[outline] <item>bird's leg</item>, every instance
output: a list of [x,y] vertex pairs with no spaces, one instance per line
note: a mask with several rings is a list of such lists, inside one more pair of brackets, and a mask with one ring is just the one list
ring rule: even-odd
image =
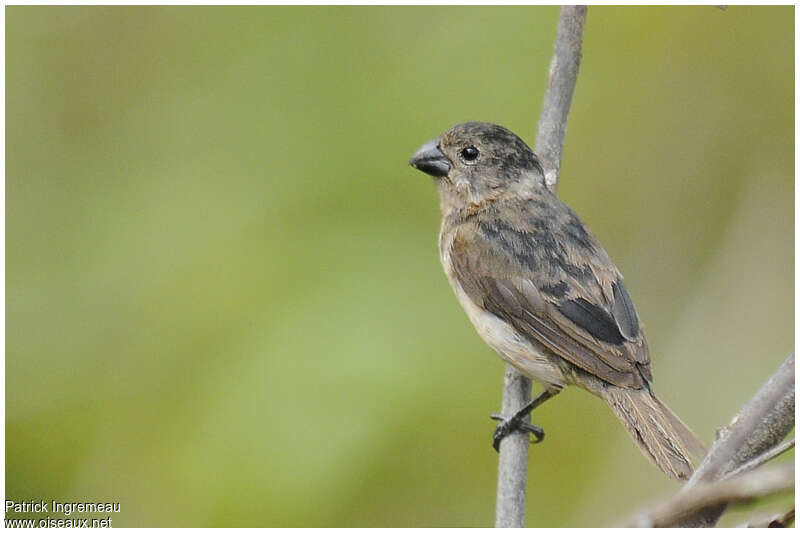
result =
[[540,427],[523,421],[524,418],[534,409],[558,393],[559,389],[546,389],[544,391],[518,411],[507,419],[499,414],[491,414],[490,418],[500,421],[493,435],[493,446],[495,450],[499,452],[500,443],[503,439],[514,431],[529,432],[535,437],[535,443],[541,442],[544,438],[544,430]]

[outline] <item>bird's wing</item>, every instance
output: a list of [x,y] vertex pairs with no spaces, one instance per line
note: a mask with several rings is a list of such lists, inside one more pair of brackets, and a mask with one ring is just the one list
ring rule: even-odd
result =
[[[639,388],[651,378],[647,344],[629,295],[618,272],[597,240],[590,234],[584,236],[597,253],[577,254],[560,244],[552,227],[541,233],[501,224],[495,223],[464,225],[455,232],[450,251],[450,258],[454,273],[461,286],[475,304],[508,322],[524,335],[537,341],[565,360],[605,381],[619,386]],[[549,238],[549,243],[536,241]],[[559,231],[568,231],[564,225]]]

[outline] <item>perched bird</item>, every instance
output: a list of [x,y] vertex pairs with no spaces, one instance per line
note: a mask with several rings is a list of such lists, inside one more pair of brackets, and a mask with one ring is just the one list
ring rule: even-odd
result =
[[644,454],[673,479],[687,479],[692,473],[691,455],[704,453],[703,444],[683,422],[652,393],[649,347],[622,277],[597,239],[575,214],[545,186],[542,167],[536,155],[516,134],[496,124],[469,122],[455,126],[440,137],[424,144],[411,158],[409,164],[435,178],[443,217],[439,240],[440,259],[457,298],[480,336],[504,359],[527,376],[543,384],[546,390],[521,411],[501,423],[495,433],[495,449],[510,431],[529,430],[543,438],[541,428],[521,422],[526,414],[568,385],[575,385],[605,399]]

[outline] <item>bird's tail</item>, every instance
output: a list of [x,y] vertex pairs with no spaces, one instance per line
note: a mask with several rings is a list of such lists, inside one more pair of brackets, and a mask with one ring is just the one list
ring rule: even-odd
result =
[[705,447],[696,435],[664,404],[647,388],[641,389],[628,389],[612,386],[606,386],[599,392],[613,410],[644,454],[664,472],[672,478],[680,480],[688,479],[693,471],[691,457],[702,457],[705,453]]

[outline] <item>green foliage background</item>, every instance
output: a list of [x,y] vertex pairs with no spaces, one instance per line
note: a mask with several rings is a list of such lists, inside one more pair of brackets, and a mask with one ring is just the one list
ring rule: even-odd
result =
[[[473,331],[446,282],[437,257],[438,203],[430,179],[406,165],[416,147],[458,122],[475,119],[502,123],[532,143],[545,86],[557,15],[557,8],[363,7],[8,7],[6,13],[6,498],[122,502],[114,526],[489,526],[493,521],[496,463],[488,414],[498,409],[504,366]],[[731,7],[724,11],[709,7],[589,8],[583,63],[570,120],[559,195],[595,230],[624,274],[649,336],[658,393],[708,442],[793,348],[794,8]],[[549,431],[530,459],[528,524],[546,526],[611,525],[676,488],[641,456],[602,401],[570,389],[533,417]]]

